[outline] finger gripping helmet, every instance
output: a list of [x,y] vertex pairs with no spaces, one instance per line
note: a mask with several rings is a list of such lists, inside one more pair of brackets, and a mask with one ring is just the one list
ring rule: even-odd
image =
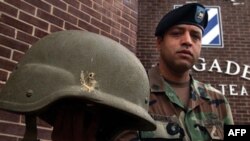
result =
[[108,38],[97,34],[84,31],[69,30],[53,33],[43,38],[34,44],[27,52],[17,66],[17,69],[13,71],[10,77],[0,94],[0,108],[6,110],[23,114],[35,114],[49,107],[53,103],[61,99],[72,98],[80,99],[84,101],[89,101],[96,104],[109,107],[117,111],[121,111],[136,121],[136,128],[146,130],[156,129],[153,120],[147,112],[149,95],[149,84],[147,75],[141,63],[133,53],[118,43]]

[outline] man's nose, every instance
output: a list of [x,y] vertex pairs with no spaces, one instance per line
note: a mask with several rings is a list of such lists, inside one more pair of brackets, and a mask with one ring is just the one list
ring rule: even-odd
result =
[[186,32],[183,34],[182,41],[181,43],[184,45],[189,46],[193,45],[192,44],[192,40],[191,36],[189,32]]

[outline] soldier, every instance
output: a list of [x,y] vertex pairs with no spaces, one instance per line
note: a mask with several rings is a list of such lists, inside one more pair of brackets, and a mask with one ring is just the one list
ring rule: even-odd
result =
[[127,129],[138,130],[153,130],[156,128],[154,121],[148,113],[149,85],[147,74],[139,60],[131,52],[121,45],[103,36],[88,32],[72,30],[53,33],[43,38],[33,45],[18,64],[17,69],[13,71],[9,79],[0,94],[0,108],[9,111],[25,115],[26,129],[23,141],[33,141],[37,140],[37,129],[36,118],[38,117],[44,120],[53,126],[52,141],[112,141],[120,131]]
[[[149,113],[156,121],[157,127],[156,131],[140,132],[134,132],[134,137],[139,136],[140,140],[144,141],[173,140],[198,141],[223,140],[223,124],[233,124],[233,119],[229,104],[226,98],[217,90],[211,86],[198,81],[190,74],[190,70],[198,59],[200,55],[201,47],[202,34],[207,25],[208,19],[207,11],[203,5],[196,3],[189,3],[171,11],[164,16],[156,27],[155,36],[157,37],[156,44],[160,54],[159,59],[159,63],[153,68],[148,71],[151,89]],[[131,134],[131,132],[125,132],[119,136],[125,140],[127,134]]]

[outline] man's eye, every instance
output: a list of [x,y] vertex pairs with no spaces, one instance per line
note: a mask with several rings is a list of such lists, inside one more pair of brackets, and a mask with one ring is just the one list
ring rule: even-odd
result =
[[174,36],[178,36],[182,34],[181,32],[177,31],[169,33]]
[[193,39],[197,40],[201,40],[201,36],[199,35],[193,35],[193,37],[192,35]]

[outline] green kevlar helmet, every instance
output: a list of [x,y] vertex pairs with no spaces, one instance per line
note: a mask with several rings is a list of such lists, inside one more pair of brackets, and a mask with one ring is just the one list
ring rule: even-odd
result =
[[[147,74],[143,66],[137,57],[131,52],[123,46],[112,40],[103,36],[85,31],[70,30],[66,31],[62,31],[51,34],[43,38],[34,44],[27,52],[10,76],[7,82],[1,91],[0,96],[0,108],[9,111],[29,115],[40,115],[45,109],[49,109],[50,105],[63,99],[72,98],[80,99],[84,102],[89,102],[112,109],[115,111],[120,111],[135,121],[133,124],[137,129],[144,130],[155,130],[155,126],[154,121],[148,113],[149,85]],[[26,120],[26,125],[31,122]]]

